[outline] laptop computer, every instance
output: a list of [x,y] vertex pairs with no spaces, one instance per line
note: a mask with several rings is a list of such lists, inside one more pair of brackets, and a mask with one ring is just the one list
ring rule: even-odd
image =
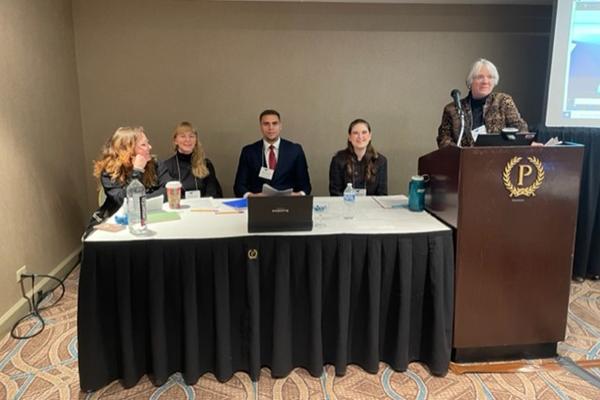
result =
[[499,134],[481,134],[477,136],[477,140],[475,141],[474,146],[478,147],[489,146],[527,146],[531,145],[536,136],[536,133],[514,133],[511,140],[507,135]]
[[254,233],[259,232],[305,231],[312,231],[313,223],[312,218],[313,200],[313,196],[274,196],[272,197],[248,197],[248,232]]

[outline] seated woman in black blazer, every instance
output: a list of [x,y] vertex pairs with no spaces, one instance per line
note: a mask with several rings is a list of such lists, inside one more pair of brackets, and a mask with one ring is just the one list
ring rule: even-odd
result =
[[[192,192],[199,193],[203,197],[209,197],[222,198],[222,189],[217,179],[215,170],[213,164],[205,156],[204,149],[198,139],[198,135],[191,123],[185,121],[178,124],[173,133],[173,142],[176,153],[170,158],[161,163],[160,167],[161,183],[163,186],[170,180],[175,180],[182,183],[182,197],[186,197],[185,193],[191,194]],[[188,198],[193,196],[187,195]]]
[[387,161],[385,157],[374,149],[371,143],[371,128],[368,122],[362,119],[353,120],[348,129],[347,149],[338,151],[331,161],[329,173],[329,191],[331,196],[342,196],[348,182],[356,189],[366,189],[366,195],[387,195]]

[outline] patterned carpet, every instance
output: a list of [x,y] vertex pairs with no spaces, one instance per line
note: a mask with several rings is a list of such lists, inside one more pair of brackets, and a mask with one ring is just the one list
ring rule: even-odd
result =
[[[432,377],[419,363],[413,363],[405,373],[395,372],[382,363],[377,374],[366,373],[357,367],[351,366],[344,377],[336,377],[332,366],[325,367],[321,378],[313,378],[305,370],[297,369],[285,379],[272,379],[268,370],[264,369],[259,383],[252,383],[246,374],[238,373],[227,384],[221,384],[210,374],[203,376],[195,386],[186,386],[178,373],[161,387],[155,387],[144,377],[135,388],[124,390],[117,381],[95,393],[80,393],[77,366],[76,305],[79,270],[77,268],[66,281],[67,291],[60,303],[43,313],[47,326],[41,334],[27,341],[16,341],[8,335],[0,341],[0,399],[182,399],[386,399],[551,399],[600,399],[600,389],[562,368],[524,373],[469,374],[457,375],[451,372],[444,378]],[[566,342],[559,344],[559,353],[575,360],[600,359],[600,281],[572,284]],[[28,330],[37,328],[39,322],[31,321],[18,332],[23,335]],[[600,368],[586,370],[600,380]]]

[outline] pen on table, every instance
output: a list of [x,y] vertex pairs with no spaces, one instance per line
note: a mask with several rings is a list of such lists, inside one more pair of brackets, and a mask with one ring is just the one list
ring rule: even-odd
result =
[[192,208],[191,211],[194,212],[216,212],[217,210],[218,209],[210,208]]
[[217,209],[216,214],[237,214],[242,213],[245,211],[241,210],[218,210]]

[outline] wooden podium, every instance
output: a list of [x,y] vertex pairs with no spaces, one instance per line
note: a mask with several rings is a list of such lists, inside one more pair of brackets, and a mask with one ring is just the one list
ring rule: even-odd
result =
[[427,210],[454,228],[456,252],[454,326],[452,361],[467,362],[552,357],[556,355],[556,343],[564,339],[567,316],[583,150],[583,146],[574,144],[552,147],[504,147],[470,148],[446,147],[423,156],[419,159],[418,174],[428,174],[430,178],[425,200]]

